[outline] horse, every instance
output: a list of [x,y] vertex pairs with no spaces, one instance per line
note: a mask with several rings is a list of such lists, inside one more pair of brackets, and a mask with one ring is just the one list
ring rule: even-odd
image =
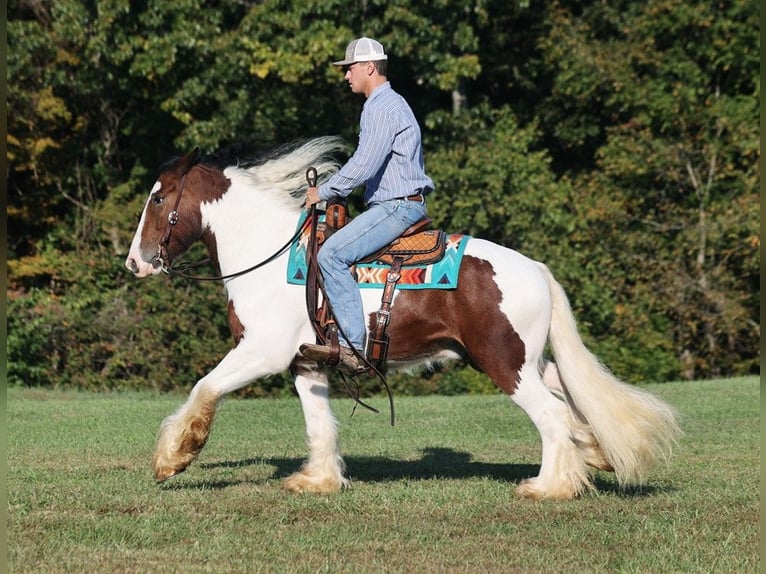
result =
[[[345,145],[338,137],[326,136],[295,142],[250,159],[191,153],[164,164],[144,206],[125,264],[137,278],[159,275],[198,240],[205,245],[225,287],[233,346],[216,367],[195,383],[186,401],[161,424],[151,464],[157,483],[183,472],[204,448],[221,398],[257,379],[290,370],[305,419],[308,458],[281,485],[289,492],[333,493],[351,485],[338,444],[338,423],[330,407],[327,368],[300,355],[300,344],[316,340],[305,304],[305,287],[286,283],[287,252],[304,205],[307,168],[316,168],[321,183],[340,168],[335,158]],[[565,292],[546,265],[489,240],[472,237],[465,249],[457,288],[445,290],[397,290],[390,310],[388,364],[390,370],[410,370],[463,360],[488,376],[534,422],[543,445],[539,474],[519,481],[514,494],[527,499],[571,499],[593,490],[595,469],[613,473],[621,489],[645,484],[651,467],[670,458],[680,432],[676,410],[650,392],[617,379],[583,343]],[[380,289],[364,289],[364,311],[370,318],[380,305]],[[549,341],[554,361],[543,355]]]

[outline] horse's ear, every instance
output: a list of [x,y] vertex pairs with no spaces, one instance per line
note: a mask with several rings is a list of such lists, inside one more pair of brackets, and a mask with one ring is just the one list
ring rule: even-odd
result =
[[179,168],[182,174],[187,173],[193,167],[198,164],[202,156],[202,153],[199,147],[195,147],[194,150],[182,157],[179,161]]

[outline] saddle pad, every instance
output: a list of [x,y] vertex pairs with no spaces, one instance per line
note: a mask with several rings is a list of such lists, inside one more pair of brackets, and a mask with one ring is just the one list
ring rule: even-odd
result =
[[[401,278],[397,285],[397,289],[453,289],[457,287],[460,264],[470,236],[461,234],[446,234],[446,253],[440,261],[427,265],[403,266],[401,270]],[[295,285],[305,285],[307,272],[306,254],[310,232],[307,215],[304,211],[299,219],[298,226],[303,230],[298,240],[291,245],[287,271],[287,283]],[[383,288],[390,266],[378,263],[356,264],[357,279],[360,288]],[[325,217],[321,215],[320,222]]]

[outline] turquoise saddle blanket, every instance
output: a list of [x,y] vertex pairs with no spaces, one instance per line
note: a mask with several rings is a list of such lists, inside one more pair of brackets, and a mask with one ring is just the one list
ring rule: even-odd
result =
[[[404,266],[401,270],[401,278],[397,285],[397,289],[453,289],[457,287],[460,265],[470,236],[462,234],[448,234],[446,238],[446,250],[443,259],[436,263],[423,266]],[[297,225],[302,231],[298,239],[293,243],[289,255],[287,274],[287,283],[295,285],[305,285],[307,273],[306,255],[311,226],[306,212],[302,212]],[[390,266],[376,263],[355,265],[359,288],[383,288]],[[324,215],[320,215],[320,221],[324,220]]]

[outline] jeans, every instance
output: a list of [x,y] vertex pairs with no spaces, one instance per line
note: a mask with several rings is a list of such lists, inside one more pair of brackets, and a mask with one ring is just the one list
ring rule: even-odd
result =
[[372,204],[362,213],[354,218],[345,226],[335,232],[327,239],[318,252],[317,260],[324,279],[325,292],[342,335],[340,342],[363,352],[366,330],[361,294],[356,280],[350,272],[350,267],[361,259],[385,247],[412,225],[427,215],[425,203],[403,199],[397,199]]

